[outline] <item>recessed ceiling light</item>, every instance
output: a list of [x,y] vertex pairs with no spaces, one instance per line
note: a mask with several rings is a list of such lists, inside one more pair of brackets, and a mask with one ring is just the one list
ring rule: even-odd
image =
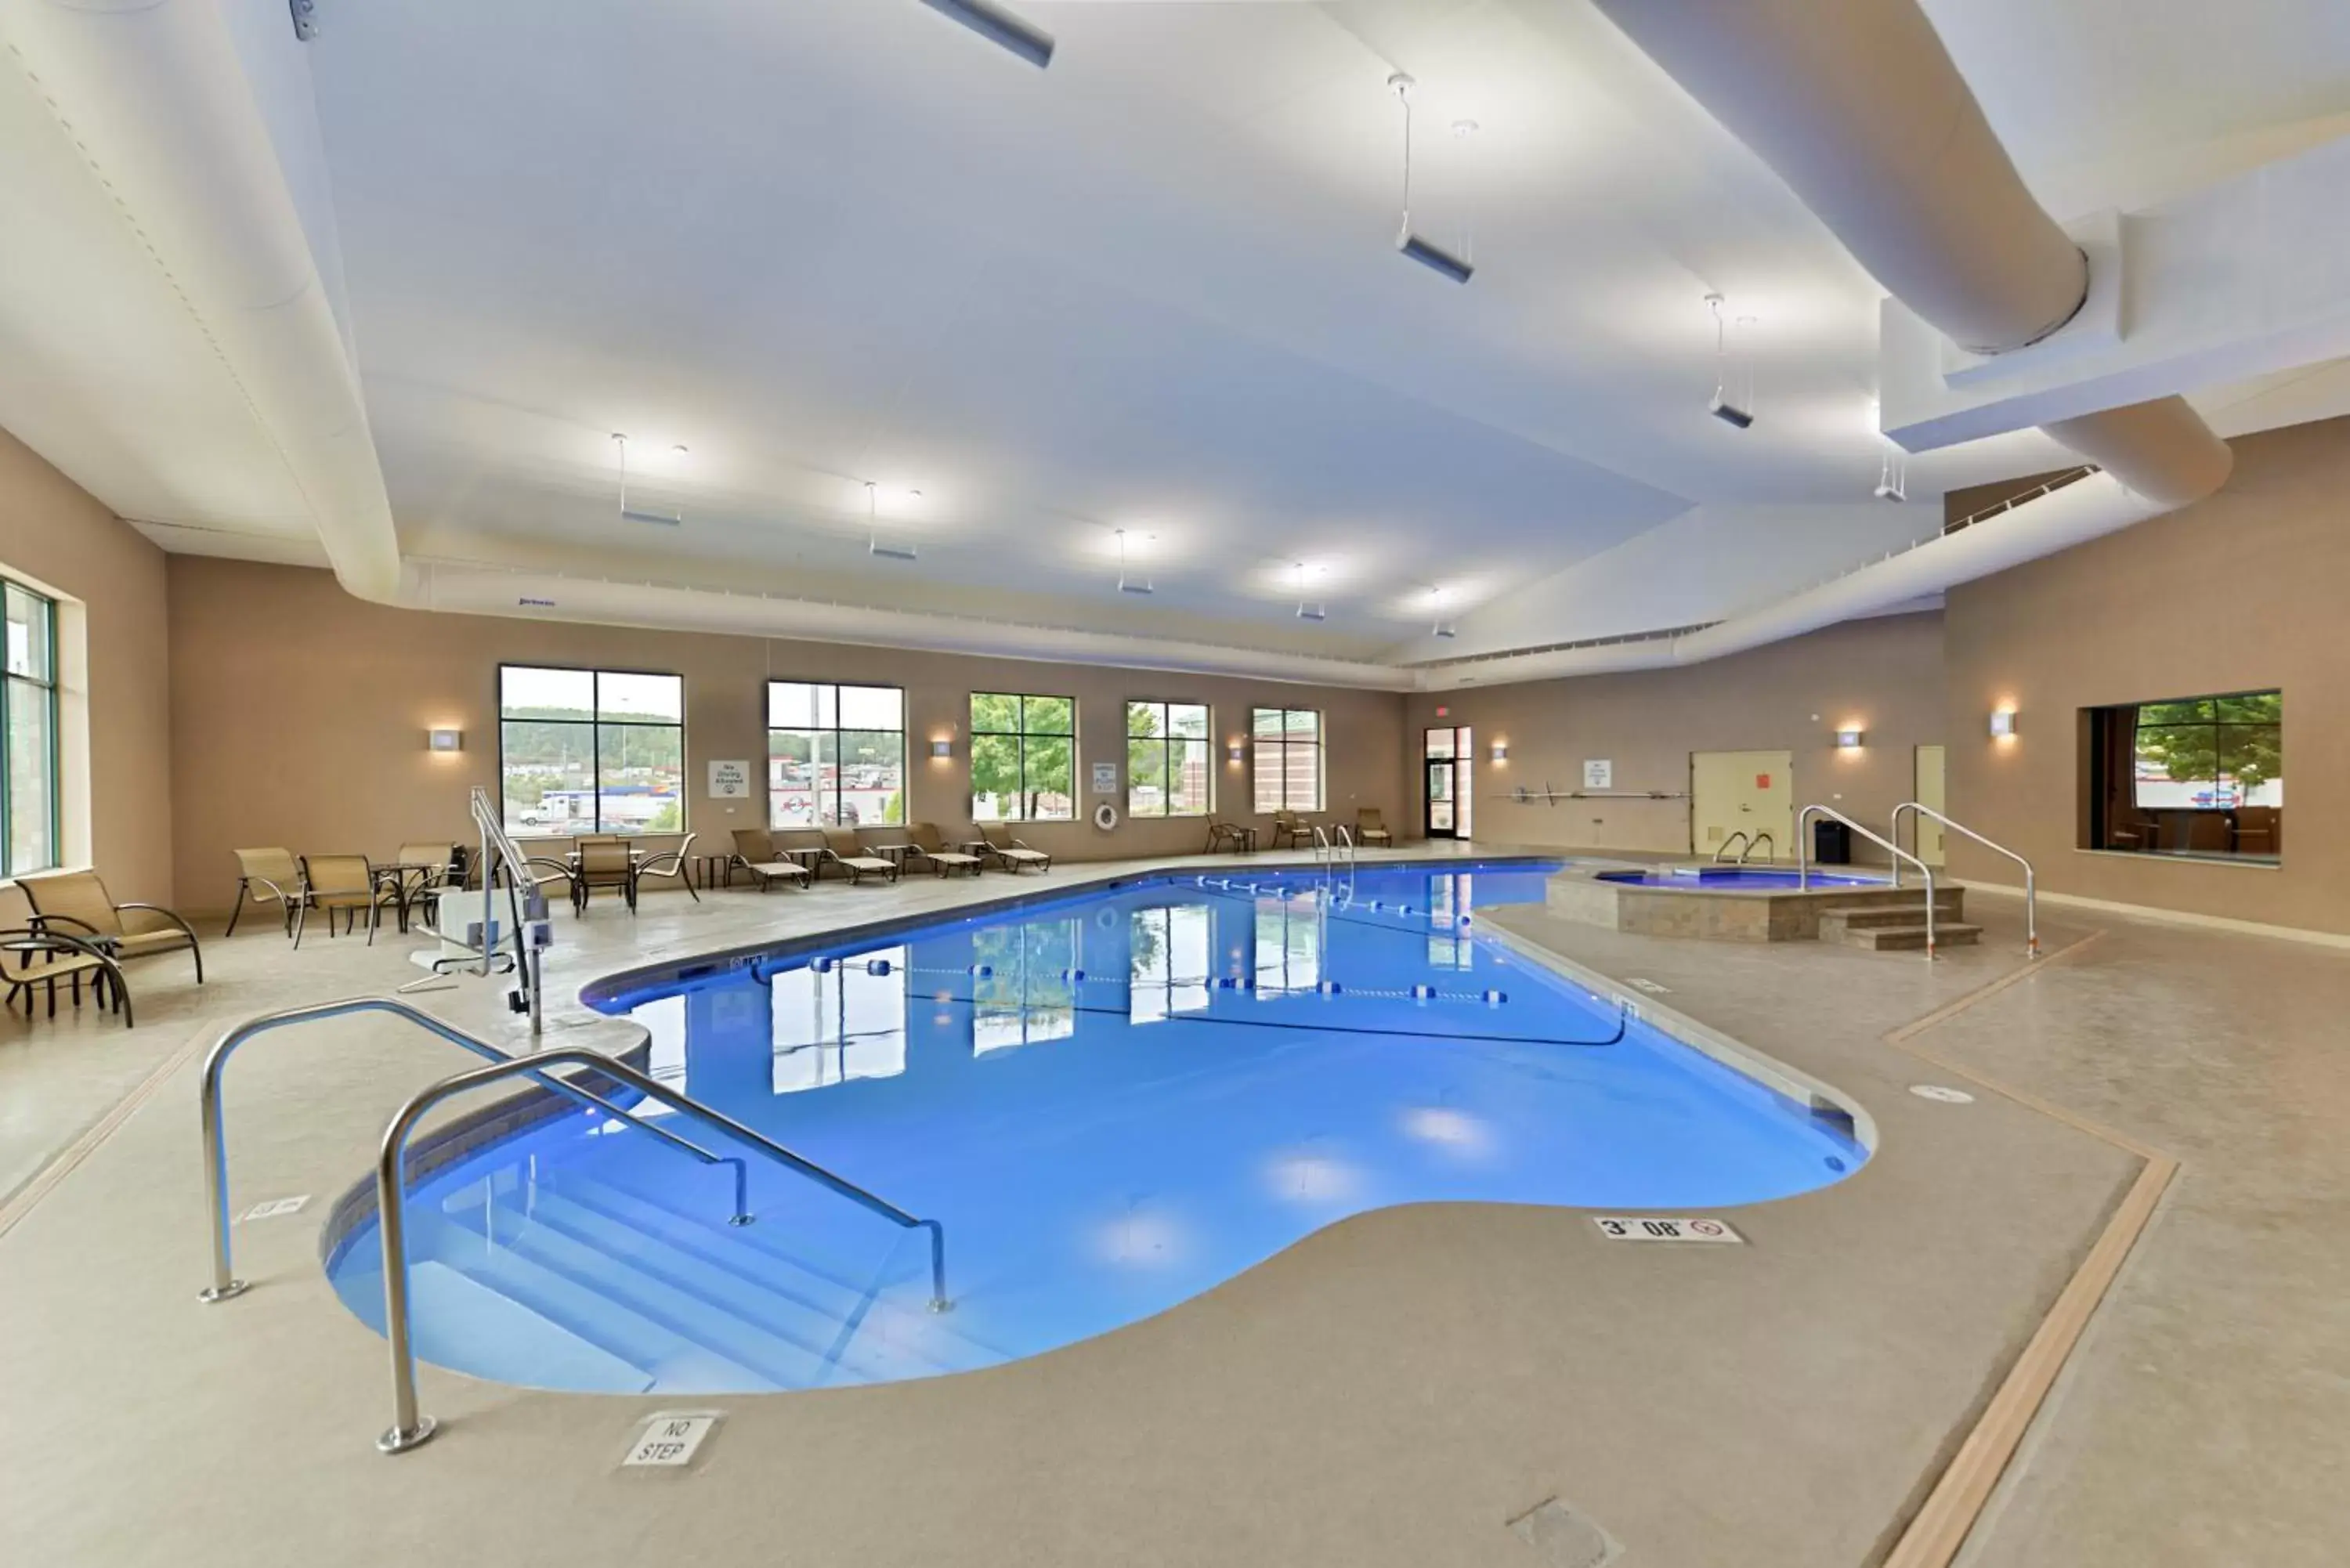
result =
[[1049,66],[1055,46],[1052,35],[990,0],[923,0],[924,4],[1040,68]]

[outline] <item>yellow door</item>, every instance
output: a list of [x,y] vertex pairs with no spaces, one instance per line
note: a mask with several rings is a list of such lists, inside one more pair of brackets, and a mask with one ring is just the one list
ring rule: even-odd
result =
[[1752,859],[1794,859],[1792,753],[1784,751],[1694,753],[1691,757],[1693,849],[1700,856],[1711,857],[1737,833],[1767,836],[1767,842],[1752,851]]
[[[1945,802],[1945,752],[1941,745],[1920,745],[1916,748],[1914,800],[1938,812],[1947,812]],[[1927,865],[1939,867],[1944,864],[1944,832],[1939,823],[1920,815],[1915,815],[1915,852]]]

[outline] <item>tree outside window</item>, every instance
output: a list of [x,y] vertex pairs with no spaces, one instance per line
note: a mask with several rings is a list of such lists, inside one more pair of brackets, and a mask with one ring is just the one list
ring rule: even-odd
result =
[[1260,815],[1282,810],[1318,812],[1323,809],[1322,719],[1318,711],[1257,708],[1253,711],[1252,733],[1254,753],[1254,807]]
[[2138,805],[2224,811],[2246,806],[2282,805],[2282,693],[2267,692],[2140,704],[2136,714],[2134,796]]
[[652,834],[681,831],[684,825],[682,678],[675,675],[509,665],[500,667],[500,771],[504,821],[508,831],[516,835]]
[[1210,810],[1210,713],[1207,705],[1132,700],[1127,704],[1128,812],[1133,817],[1200,817]]
[[1068,820],[1074,816],[1076,800],[1076,705],[1074,698],[976,692],[971,698],[970,742],[972,818],[981,822]]

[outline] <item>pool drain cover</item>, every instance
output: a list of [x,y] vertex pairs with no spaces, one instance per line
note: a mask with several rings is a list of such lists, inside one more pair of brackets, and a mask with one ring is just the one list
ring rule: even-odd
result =
[[1623,1547],[1593,1521],[1556,1497],[1544,1501],[1508,1524],[1511,1531],[1534,1549],[1545,1568],[1606,1568],[1622,1554]]

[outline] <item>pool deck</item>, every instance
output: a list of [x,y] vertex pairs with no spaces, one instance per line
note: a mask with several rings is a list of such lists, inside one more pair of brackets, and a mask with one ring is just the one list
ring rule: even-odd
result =
[[[384,1346],[335,1301],[315,1258],[327,1202],[366,1168],[385,1118],[407,1094],[469,1060],[381,1021],[349,1022],[258,1044],[239,1057],[228,1093],[237,1207],[308,1192],[302,1213],[238,1227],[246,1297],[210,1307],[194,1108],[195,1059],[224,1023],[274,1007],[389,988],[414,977],[408,940],[312,940],[296,955],[265,922],[207,947],[213,982],[197,992],[165,958],[133,970],[142,1024],[0,1023],[0,1525],[33,1563],[105,1565],[632,1563],[645,1557],[827,1564],[1548,1564],[1508,1522],[1554,1497],[1590,1515],[1638,1564],[1859,1565],[1883,1562],[2146,1169],[2147,1148],[2183,1162],[1957,1561],[2002,1568],[2336,1563],[2350,1523],[2338,1476],[2350,1421],[2349,1166],[2337,1134],[2350,1110],[2350,953],[2272,940],[2043,910],[2045,961],[2024,975],[2019,908],[1980,898],[1984,944],[1937,961],[1812,946],[1740,947],[1624,934],[1518,908],[1494,924],[1824,1081],[1867,1106],[1882,1147],[1853,1179],[1800,1198],[1728,1212],[1744,1248],[1610,1243],[1579,1210],[1430,1204],[1354,1217],[1163,1315],[1043,1356],[957,1377],[811,1394],[703,1399],[726,1418],[690,1470],[620,1473],[616,1464],[642,1417],[679,1401],[520,1391],[424,1368],[423,1406],[448,1426],[429,1448],[392,1459],[371,1448],[389,1414]],[[578,987],[628,964],[1003,898],[1004,876],[898,888],[650,897],[634,921],[614,902],[559,924],[552,1038],[579,1028]],[[456,1023],[513,1039],[496,986],[473,981],[420,1000]],[[1971,1088],[1974,1104],[1938,1104],[1906,1092],[1919,1082]],[[1059,887],[1139,866],[1064,867]]]

